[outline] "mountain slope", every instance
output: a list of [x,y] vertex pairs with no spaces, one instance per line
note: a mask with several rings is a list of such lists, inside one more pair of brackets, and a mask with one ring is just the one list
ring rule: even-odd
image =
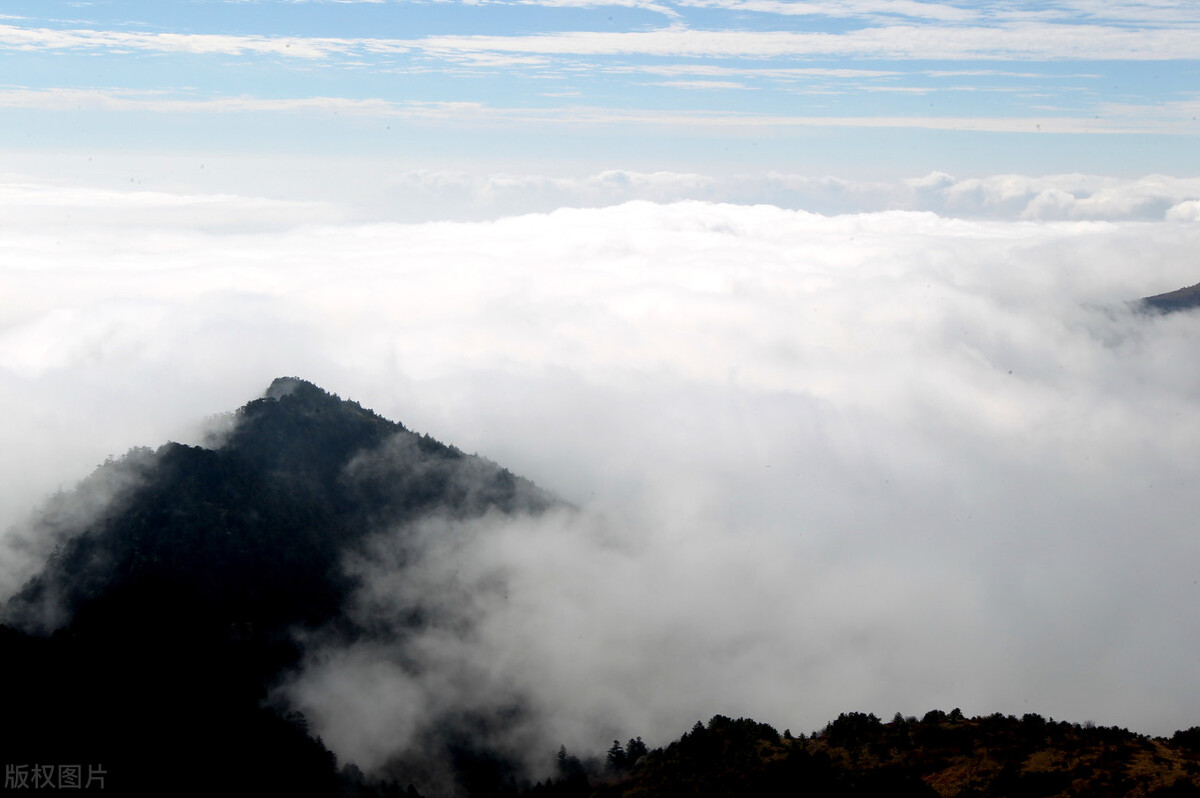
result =
[[1190,310],[1200,306],[1200,283],[1169,292],[1144,298],[1139,303],[1141,308],[1166,313]]
[[[212,623],[248,623],[277,630],[294,623],[319,624],[335,614],[349,587],[337,569],[339,555],[373,531],[437,512],[471,518],[492,509],[504,512],[537,511],[553,505],[553,499],[529,483],[492,464],[421,436],[300,380],[277,380],[265,396],[240,409],[233,432],[221,446],[212,449],[169,443],[153,453],[138,451],[104,468],[122,471],[124,480],[137,483],[108,514],[74,536],[9,604],[9,617],[21,626],[54,627],[56,618],[75,617],[74,628],[100,611],[108,593],[134,591],[164,580],[172,585],[152,588],[186,593]],[[148,606],[139,609],[126,607],[121,612],[151,613],[130,622],[148,623],[161,608]]]
[[30,687],[5,716],[0,751],[28,762],[100,762],[108,766],[107,788],[148,795],[163,778],[190,771],[189,783],[171,790],[203,794],[231,781],[278,790],[282,767],[297,794],[329,794],[336,789],[331,755],[307,735],[303,719],[264,708],[270,689],[301,657],[295,630],[338,627],[343,634],[357,634],[340,611],[356,586],[340,563],[372,534],[434,515],[468,518],[488,513],[539,512],[557,503],[546,492],[489,462],[434,441],[298,379],[279,379],[259,398],[240,409],[228,438],[209,448],[169,443],[152,452],[140,449],[104,466],[88,480],[93,495],[114,484],[113,499],[81,520],[70,495],[58,496],[40,522],[44,532],[64,541],[46,564],[6,605],[0,657]]

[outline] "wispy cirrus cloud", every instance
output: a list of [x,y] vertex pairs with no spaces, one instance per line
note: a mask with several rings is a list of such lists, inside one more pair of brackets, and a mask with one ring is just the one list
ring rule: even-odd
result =
[[307,59],[320,59],[357,50],[377,50],[383,47],[393,50],[401,45],[393,41],[385,45],[378,40],[354,40],[327,38],[244,35],[166,33],[86,29],[62,29],[0,25],[0,48],[24,51],[37,50],[62,50],[143,51],[165,53],[184,53],[200,55],[270,55]]
[[[638,7],[678,16],[678,9],[701,8],[792,17],[866,18],[885,21],[901,18],[928,20],[932,22],[961,22],[971,20],[1011,21],[1016,20],[1065,20],[1177,25],[1182,22],[1200,22],[1200,8],[1185,0],[1005,0],[951,0],[947,2],[924,2],[920,0],[660,0],[486,0],[429,0],[450,5],[473,5],[494,4],[564,6],[585,8],[609,6]],[[401,5],[412,0],[231,0],[236,3],[265,5],[342,4]],[[23,18],[0,14],[0,18]]]
[[866,17],[916,18],[943,21],[965,21],[979,18],[979,13],[969,8],[949,4],[918,2],[911,0],[851,0],[847,2],[797,2],[786,0],[678,0],[678,5],[741,12],[751,12],[789,16]]
[[[496,106],[474,101],[391,101],[379,98],[358,99],[334,97],[263,98],[248,96],[198,98],[174,96],[163,92],[83,89],[0,89],[0,107],[57,111],[136,111],[166,113],[279,113],[322,114],[435,121],[465,126],[480,124],[634,126],[683,127],[696,130],[752,130],[802,128],[878,128],[1037,134],[1185,134],[1193,131],[1192,104],[1179,104],[1179,108],[1142,108],[1140,113],[1128,108],[1107,116],[1071,116],[1056,112],[1043,116],[797,115],[691,109],[669,111],[589,105],[551,106]],[[737,80],[694,80],[662,81],[655,85],[686,89],[745,89],[751,87]],[[884,86],[880,91],[922,94],[927,90]]]
[[794,17],[860,18],[882,23],[902,19],[927,21],[933,23],[968,23],[999,24],[1023,21],[1062,22],[1148,26],[1172,26],[1200,22],[1200,10],[1193,3],[1171,0],[1123,2],[1119,0],[1077,0],[998,2],[991,0],[975,2],[918,2],[914,0],[845,0],[841,2],[796,2],[792,0],[676,0],[679,6]]
[[657,13],[676,20],[681,17],[680,13],[668,3],[653,2],[652,0],[483,0],[483,2],[508,5],[527,5],[560,8],[572,8],[583,9],[609,7],[640,9]]
[[[71,110],[134,111],[207,113],[270,112],[322,112],[377,116],[398,115],[400,105],[379,99],[354,99],[337,97],[261,98],[244,96],[199,98],[174,95],[168,92],[113,89],[76,89],[62,88],[40,89],[14,88],[0,91],[0,107],[48,110]],[[450,104],[458,108],[462,104]]]
[[1024,23],[1002,27],[938,28],[908,25],[860,29],[844,33],[726,30],[697,30],[673,27],[647,31],[579,31],[532,35],[452,35],[432,36],[406,43],[428,54],[450,58],[487,51],[533,53],[545,55],[630,56],[717,58],[818,58],[849,57],[903,60],[1152,60],[1194,59],[1200,50],[1200,29],[1132,30],[1100,26],[1070,26]]
[[819,78],[859,79],[893,77],[905,74],[899,71],[852,68],[791,67],[728,66],[711,64],[676,63],[672,64],[651,64],[607,67],[611,72],[639,73],[666,76],[747,77],[787,80]]
[[[687,9],[696,8],[742,14],[751,13],[764,16],[857,19],[880,23],[894,22],[901,19],[926,21],[932,23],[999,23],[1034,20],[1176,26],[1182,23],[1200,22],[1200,10],[1194,4],[1177,0],[1134,0],[1055,0],[1051,2],[979,0],[975,2],[924,2],[918,0],[715,0],[626,0],[437,0],[443,2],[466,5],[533,5],[582,8],[615,7],[639,8],[677,18],[685,15]],[[316,3],[363,4],[400,4],[409,0],[280,0],[283,4]],[[260,0],[239,0],[243,2],[256,2]]]
[[657,82],[652,85],[683,89],[700,90],[740,90],[749,88],[745,83],[727,80],[674,80]]
[[372,38],[275,37],[254,35],[156,33],[83,29],[66,30],[0,25],[0,47],[18,50],[81,50],[170,52],[203,55],[269,55],[313,60],[352,55],[374,56],[408,54],[445,59],[477,58],[486,54],[518,54],[540,56],[615,56],[763,59],[774,58],[860,58],[906,60],[1192,60],[1200,50],[1200,28],[1132,29],[1109,26],[1018,23],[1001,26],[936,27],[912,24],[862,28],[841,33],[768,30],[696,30],[678,25],[643,31],[574,31],[505,35],[434,35],[412,39]]
[[[1028,4],[1027,7],[1052,16],[1129,24],[1177,26],[1183,24],[1194,24],[1200,22],[1200,8],[1186,0],[1060,0],[1054,4]],[[1006,11],[1002,6],[997,13],[1003,15]]]
[[[900,116],[796,115],[700,110],[669,111],[583,105],[534,107],[494,106],[478,102],[454,101],[390,101],[378,98],[356,99],[333,97],[261,98],[247,96],[198,98],[170,96],[159,92],[64,89],[12,89],[0,91],[0,108],[18,108],[56,111],[142,111],[166,113],[286,113],[335,114],[434,121],[468,126],[475,124],[637,125],[732,131],[797,128],[879,128],[1012,133],[1117,134],[1179,134],[1191,131],[1193,122],[1179,114],[1160,114],[1153,118],[1132,113],[1104,117],[1055,115],[1037,116]],[[748,86],[737,81],[707,80],[663,81],[660,85],[689,89],[744,89]]]

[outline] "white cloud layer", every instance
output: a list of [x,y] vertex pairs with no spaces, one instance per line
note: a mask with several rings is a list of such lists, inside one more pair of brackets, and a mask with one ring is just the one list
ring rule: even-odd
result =
[[[969,218],[899,210],[828,216],[764,205],[642,201],[469,223],[348,224],[325,206],[148,193],[119,195],[9,183],[0,194],[0,440],[4,523],[17,522],[44,492],[72,484],[107,454],[188,436],[198,420],[246,402],[280,374],[300,375],[417,429],[488,456],[585,507],[581,515],[443,529],[421,578],[468,601],[479,634],[465,642],[423,639],[428,662],[462,662],[434,688],[398,673],[385,651],[347,650],[307,671],[294,692],[339,753],[378,761],[362,728],[403,743],[419,704],[476,700],[471,684],[529,693],[555,720],[545,734],[576,748],[599,750],[617,734],[662,742],[716,712],[750,716],[798,731],[818,727],[841,711],[1035,712],[1162,733],[1196,724],[1200,610],[1194,519],[1200,510],[1199,318],[1132,316],[1123,301],[1194,283],[1200,234],[1192,182],[1001,177],[967,182],[940,176],[880,189],[879,207],[902,195],[1007,218]],[[639,175],[643,194],[704,191],[713,177]],[[265,213],[271,229],[252,233],[246,213]],[[23,564],[4,558],[8,579]]]

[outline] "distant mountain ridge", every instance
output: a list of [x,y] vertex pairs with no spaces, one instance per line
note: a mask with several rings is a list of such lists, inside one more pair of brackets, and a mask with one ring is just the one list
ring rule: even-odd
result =
[[1139,305],[1143,308],[1165,313],[1191,310],[1200,307],[1200,283],[1165,293],[1144,298],[1140,300]]

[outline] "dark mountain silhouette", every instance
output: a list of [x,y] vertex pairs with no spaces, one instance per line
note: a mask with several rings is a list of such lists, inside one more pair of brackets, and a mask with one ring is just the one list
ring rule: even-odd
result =
[[1200,284],[1197,284],[1169,292],[1141,299],[1138,306],[1145,310],[1155,311],[1165,313],[1190,310],[1200,306]]
[[[104,765],[109,794],[334,794],[338,788],[332,755],[308,735],[303,718],[264,707],[271,688],[301,657],[294,630],[335,627],[344,635],[362,634],[339,612],[356,585],[339,567],[342,557],[372,533],[435,514],[467,519],[490,512],[540,512],[556,503],[550,495],[497,465],[415,433],[299,379],[278,379],[261,398],[240,409],[227,439],[209,448],[170,443],[154,451],[136,450],[99,468],[75,494],[56,496],[38,522],[40,533],[62,541],[43,569],[6,604],[0,658],[18,693],[4,710],[0,744],[6,763]],[[95,498],[107,490],[114,495],[106,505]]]
[[[300,380],[282,379],[274,381],[265,397],[243,406],[228,439],[213,449],[170,443],[153,452],[138,450],[101,470],[121,472],[120,482],[135,484],[106,513],[55,553],[45,569],[9,603],[9,617],[22,626],[44,628],[60,616],[73,617],[73,634],[80,634],[103,617],[105,623],[139,627],[163,618],[163,608],[122,599],[146,587],[179,595],[167,604],[175,611],[199,611],[194,623],[257,628],[256,638],[284,630],[294,623],[317,624],[334,617],[350,586],[336,569],[339,555],[370,532],[436,512],[469,518],[493,509],[508,512],[541,510],[553,503],[552,497],[502,468],[437,442]],[[112,601],[124,602],[115,617],[105,610]]]
[[[74,491],[53,497],[35,522],[37,534],[59,544],[44,566],[6,605],[0,633],[0,659],[8,688],[0,717],[0,757],[5,763],[6,792],[78,787],[110,795],[513,796],[722,798],[726,796],[1183,796],[1200,794],[1200,727],[1155,740],[1123,730],[1059,723],[1036,716],[965,718],[957,711],[883,723],[873,715],[846,713],[812,736],[795,737],[754,721],[716,716],[664,748],[651,750],[638,738],[582,759],[560,748],[553,777],[534,784],[519,764],[485,743],[527,711],[520,705],[437,718],[430,743],[398,758],[383,776],[366,776],[352,763],[339,763],[300,715],[274,700],[274,688],[302,662],[304,635],[350,641],[375,638],[345,610],[360,585],[342,563],[384,530],[403,536],[423,519],[546,512],[562,502],[495,464],[418,434],[299,379],[282,379],[236,413],[227,436],[202,447],[169,443],[155,451],[140,448],[103,465]],[[415,600],[386,631],[393,636],[418,629],[436,609]]]

